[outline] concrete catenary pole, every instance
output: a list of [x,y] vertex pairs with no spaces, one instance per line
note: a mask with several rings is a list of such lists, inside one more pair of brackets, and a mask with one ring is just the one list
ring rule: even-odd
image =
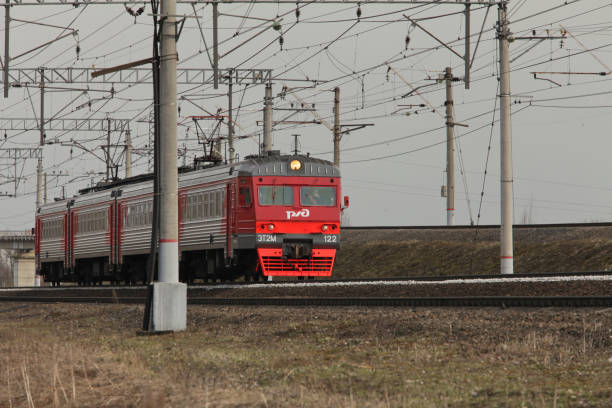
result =
[[218,2],[214,1],[212,5],[213,15],[213,73],[213,77],[214,89],[218,89],[219,80],[218,71],[219,56],[218,53]]
[[340,142],[341,136],[340,113],[340,91],[339,87],[334,87],[334,119],[333,132],[334,162],[334,166],[339,167],[340,165]]
[[272,90],[272,86],[269,84],[267,84],[265,89],[264,106],[263,131],[264,137],[263,144],[263,148],[264,156],[268,154],[266,153],[272,150],[272,111],[273,105]]
[[160,18],[161,22],[160,53],[160,142],[159,148],[160,158],[159,196],[160,210],[158,282],[153,283],[153,298],[152,323],[153,331],[177,331],[186,329],[186,285],[179,283],[178,208],[177,134],[177,88],[176,77],[178,57],[176,47],[176,0],[161,0]]
[[111,118],[107,119],[107,134],[106,155],[106,181],[110,181],[110,171],[112,163],[111,162],[110,148],[111,146],[111,123],[110,119]]
[[4,85],[4,98],[8,98],[9,92],[9,65],[10,61],[9,52],[10,37],[9,39],[10,29],[10,0],[6,0],[5,13],[5,34],[4,38],[5,42],[4,57],[3,77]]
[[468,1],[465,5],[465,43],[464,66],[464,77],[465,89],[470,89],[470,64],[471,66],[470,58],[470,22],[470,10],[471,6]]
[[[45,92],[44,73],[44,69],[41,68],[40,71],[41,75],[40,88],[40,122],[39,131],[40,129],[39,144],[40,148],[42,149],[44,142],[44,96]],[[37,183],[36,204],[36,208],[39,208],[42,204],[42,179],[43,175],[42,156],[42,151],[38,158],[37,165]]]
[[229,160],[228,160],[230,164],[234,162],[234,154],[235,150],[234,145],[234,134],[233,111],[233,107],[232,103],[233,91],[232,76],[230,72],[228,87],[228,150]]
[[[42,191],[43,175],[42,150],[44,143],[44,89],[45,85],[44,80],[44,69],[40,68],[41,75],[40,88],[40,130],[39,145],[41,149],[37,162],[37,176],[36,207],[36,213],[42,204]],[[42,275],[35,275],[35,286],[40,286],[42,281]]]
[[508,8],[506,2],[501,2],[499,6],[498,34],[500,54],[500,129],[501,161],[501,241],[501,274],[513,274],[513,184],[512,161],[511,126],[510,79],[509,44],[508,40],[510,35],[506,13]]
[[446,112],[447,146],[447,198],[446,202],[447,214],[447,225],[454,225],[454,220],[455,188],[454,163],[454,115],[453,111],[454,105],[452,87],[452,72],[450,67],[445,68],[446,94]]

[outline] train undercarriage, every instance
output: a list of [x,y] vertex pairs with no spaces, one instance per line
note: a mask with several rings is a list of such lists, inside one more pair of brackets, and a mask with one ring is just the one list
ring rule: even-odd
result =
[[[79,285],[100,285],[104,283],[133,285],[146,283],[146,274],[148,258],[147,254],[124,256],[122,264],[118,265],[110,265],[107,257],[77,259],[73,268],[65,268],[63,261],[49,262],[43,262],[40,268],[45,282],[57,287],[62,283],[75,283]],[[227,259],[224,255],[224,249],[208,249],[210,250],[190,251],[182,252],[179,264],[179,281],[191,284],[199,282],[205,283],[212,282],[233,281],[242,278],[246,281],[258,281],[264,279],[255,250],[239,250],[233,259]]]

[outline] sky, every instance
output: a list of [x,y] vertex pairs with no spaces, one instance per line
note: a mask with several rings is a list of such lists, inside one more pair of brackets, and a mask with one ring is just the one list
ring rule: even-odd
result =
[[[499,68],[495,28],[498,7],[472,4],[470,39],[473,58],[470,89],[464,89],[464,62],[425,32],[424,28],[463,56],[465,24],[462,4],[299,4],[299,17],[294,3],[252,4],[219,4],[220,68],[272,69],[275,120],[325,123],[278,123],[273,130],[274,148],[286,153],[293,151],[294,135],[299,135],[299,151],[332,161],[332,136],[334,87],[340,87],[341,124],[347,129],[363,123],[369,126],[343,135],[341,146],[342,194],[350,196],[350,208],[345,212],[350,225],[445,225],[446,201],[439,192],[446,179],[445,84],[437,80],[447,66],[459,80],[453,83],[455,121],[468,127],[455,126],[456,146],[455,224],[500,224],[499,104],[496,100]],[[612,104],[612,4],[598,0],[557,1],[515,0],[508,2],[510,29],[516,39],[510,43],[514,198],[514,223],[604,222],[612,219],[612,187],[609,181],[611,149],[608,120]],[[153,27],[150,4],[135,18],[121,4],[87,5],[22,5],[11,6],[10,54],[11,82],[16,82],[17,69],[77,67],[110,67],[151,57]],[[45,93],[45,116],[49,118],[129,119],[134,154],[133,175],[151,170],[150,149],[151,85],[146,81],[139,84],[90,84],[86,93],[83,84],[53,84]],[[36,160],[9,161],[7,148],[37,148],[40,130],[8,130],[8,118],[39,118],[40,94],[37,84],[23,84],[0,103],[0,193],[12,196],[17,172],[17,197],[0,197],[0,229],[28,229],[33,227],[36,183]],[[102,131],[46,132],[43,167],[48,176],[48,198],[70,196],[104,178],[105,163],[100,159],[107,135]],[[192,116],[218,112],[228,115],[227,85],[179,85],[178,145],[187,152],[178,161],[188,163],[203,152]],[[178,44],[179,68],[210,68],[212,33],[212,5],[179,3],[176,14],[187,16]],[[262,131],[263,85],[234,85],[232,97],[236,124],[236,152],[240,158],[257,153]],[[119,165],[119,176],[124,174],[122,155],[123,133],[111,132],[112,156]],[[215,121],[201,120],[198,125],[209,135],[215,127]],[[219,125],[219,135],[227,136],[227,125]],[[79,31],[42,47],[45,43],[74,31]],[[129,4],[134,11],[144,3]],[[304,103],[308,110],[296,111]]]

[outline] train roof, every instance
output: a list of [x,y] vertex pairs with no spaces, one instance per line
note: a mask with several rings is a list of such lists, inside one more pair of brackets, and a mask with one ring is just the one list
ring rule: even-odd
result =
[[[184,181],[188,179],[197,179],[201,175],[212,175],[216,179],[223,178],[222,174],[226,174],[228,178],[239,176],[292,176],[315,177],[340,177],[340,170],[331,162],[306,155],[281,155],[277,153],[273,153],[266,156],[255,156],[247,157],[242,161],[232,164],[221,164],[192,167],[179,167],[179,178]],[[138,184],[151,183],[153,179],[153,174],[149,173],[128,178],[99,184],[95,186],[79,190],[79,194],[73,197],[62,199],[43,205],[39,210],[41,214],[53,212],[66,207],[69,201],[88,199],[96,200],[100,196],[106,197],[106,192],[131,186],[137,187]],[[299,170],[292,170],[290,166],[294,160],[300,161]]]
[[[244,176],[293,176],[316,177],[340,177],[340,170],[328,161],[302,155],[272,155],[265,157],[256,157],[245,160],[237,164],[239,175]],[[291,169],[290,164],[295,160],[299,161],[300,165],[298,170]]]

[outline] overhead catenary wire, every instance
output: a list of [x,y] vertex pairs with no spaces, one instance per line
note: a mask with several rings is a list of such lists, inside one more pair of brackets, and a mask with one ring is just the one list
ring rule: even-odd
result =
[[[379,88],[380,94],[380,98],[371,99],[369,95],[367,87],[365,95],[368,102],[372,101],[372,104],[366,103],[364,115],[360,115],[360,117],[368,117],[368,108],[372,111],[371,117],[378,117],[385,118],[385,113],[378,115],[374,112],[377,107],[385,106],[385,104],[396,104],[395,100],[390,96],[390,92],[384,90],[384,87]],[[117,101],[122,100],[122,102],[135,102],[137,106],[142,106],[142,109],[128,109],[132,112],[143,112],[147,109],[146,104],[147,106],[146,100],[136,101],[137,98],[128,98],[130,97],[123,98],[121,95],[126,92],[118,92],[118,95],[113,102],[109,102],[106,106],[111,109],[101,109],[110,112],[116,111],[121,108],[117,107],[122,105],[121,109],[125,111],[128,106],[134,106],[134,104],[121,104],[117,105]],[[255,106],[257,103],[241,102],[240,106],[242,107],[245,115],[258,115],[255,111],[250,113],[246,108],[250,106]],[[318,87],[319,93],[316,89],[313,93],[313,98],[317,98],[317,91],[319,96],[321,95],[321,86]],[[532,106],[536,107],[538,105],[532,102]],[[296,67],[296,72],[299,68],[304,69],[304,67]],[[482,80],[486,80],[486,76],[482,76]],[[325,86],[333,87],[333,83]],[[207,87],[200,87],[201,91]],[[349,71],[346,71],[347,74],[353,74]],[[339,82],[344,81],[341,79],[336,80]],[[318,105],[323,106],[319,100]],[[540,92],[547,92],[545,89]],[[275,44],[275,40],[270,43]],[[309,91],[304,92],[309,94]],[[346,8],[350,10],[350,7]],[[352,77],[350,80],[354,80]],[[146,99],[145,97],[140,99]],[[589,92],[584,92],[585,94]]]

